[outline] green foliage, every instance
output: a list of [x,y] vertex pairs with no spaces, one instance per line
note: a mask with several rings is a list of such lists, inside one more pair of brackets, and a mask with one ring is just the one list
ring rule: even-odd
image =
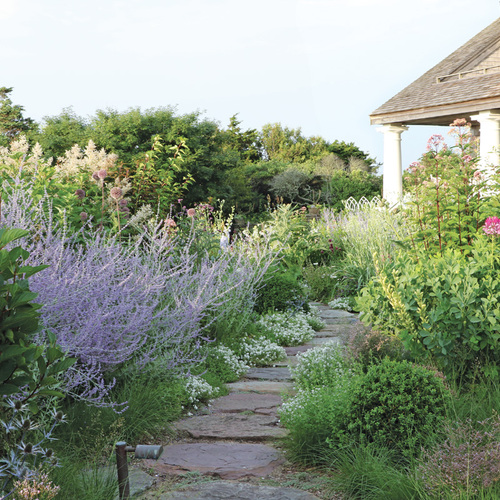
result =
[[412,477],[410,477],[406,470],[400,467],[393,451],[381,446],[374,447],[370,446],[356,445],[337,451],[327,463],[335,471],[329,482],[331,491],[344,493],[348,499],[371,500],[408,500],[417,498],[418,487]]
[[299,309],[308,310],[305,293],[302,287],[294,276],[288,273],[275,272],[264,278],[264,285],[258,291],[254,310],[259,314],[263,314],[269,311],[286,311],[292,309]]
[[481,236],[472,244],[470,257],[456,249],[446,248],[441,255],[430,255],[422,252],[414,256],[401,252],[396,261],[379,270],[377,278],[368,284],[357,301],[363,322],[372,322],[375,328],[398,335],[415,358],[427,360],[434,363],[449,376],[472,375],[479,368],[485,376],[499,378],[498,366],[500,359],[499,339],[500,309],[500,281],[498,277],[500,268],[500,250],[495,239]]
[[25,118],[23,115],[24,108],[19,105],[14,105],[9,96],[13,89],[14,88],[0,87],[0,146],[7,146],[10,142],[13,139],[21,133],[25,133],[34,127],[34,121],[30,118]]
[[286,441],[286,446],[291,455],[292,459],[308,463],[323,463],[329,450],[328,440],[333,436],[339,438],[344,435],[345,421],[348,416],[354,379],[350,377],[342,377],[336,386],[331,385],[327,386],[316,387],[309,391],[299,391],[296,396],[284,402],[279,412],[281,423],[290,431]]
[[[414,365],[404,361],[400,362],[384,359],[378,364],[372,365],[361,379],[360,383],[353,391],[346,431],[360,443],[370,443],[391,448],[407,458],[417,455],[422,447],[434,439],[439,432],[446,416],[446,408],[450,396],[441,379],[433,372],[423,367]],[[333,439],[332,446],[338,446]]]
[[313,263],[306,263],[302,270],[302,276],[307,286],[309,297],[313,300],[322,302],[322,301],[326,302],[335,295],[336,283],[332,277],[333,269],[327,266],[320,265],[317,262]]
[[160,136],[154,136],[152,140],[153,144],[150,152],[145,153],[143,158],[137,162],[135,166],[129,170],[129,178],[132,183],[132,198],[136,211],[141,205],[148,204],[157,207],[162,215],[166,215],[170,213],[172,205],[185,194],[187,188],[193,181],[193,177],[189,173],[182,175],[181,180],[177,180],[178,174],[184,173],[181,165],[186,147],[185,141],[181,140],[178,145],[170,147],[173,152],[172,156],[166,158],[160,168],[157,167],[158,157],[164,148]]
[[75,113],[71,107],[64,108],[60,114],[52,117],[44,117],[44,121],[42,125],[31,131],[26,135],[32,144],[39,143],[43,150],[46,159],[52,157],[55,159],[64,156],[65,152],[70,150],[75,144],[82,145],[87,144],[90,138],[90,131],[89,126],[86,120]]
[[329,144],[328,145],[327,150],[337,156],[346,163],[349,163],[349,160],[354,157],[361,160],[365,162],[366,166],[370,171],[374,169],[377,165],[375,165],[375,160],[369,157],[368,154],[362,151],[353,143],[347,143],[344,141],[340,141],[336,140]]
[[264,159],[269,160],[278,160],[288,162],[303,162],[307,160],[324,154],[326,150],[326,142],[321,137],[313,137],[307,138],[303,136],[300,128],[296,129],[291,129],[278,123],[263,125],[260,137],[260,141],[262,145]]
[[344,209],[344,201],[351,197],[358,201],[363,197],[370,199],[376,196],[381,196],[382,186],[382,177],[374,175],[368,172],[357,170],[352,172],[337,171],[333,172],[322,190],[322,198],[328,206],[338,212]]

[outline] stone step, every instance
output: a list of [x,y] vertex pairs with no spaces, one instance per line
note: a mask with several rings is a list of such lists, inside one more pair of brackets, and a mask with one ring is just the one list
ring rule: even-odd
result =
[[214,413],[232,413],[251,412],[264,415],[276,415],[277,409],[281,404],[282,400],[280,396],[274,394],[244,393],[238,393],[236,392],[216,399],[209,409]]
[[341,318],[354,319],[358,319],[358,314],[339,309],[332,309],[328,307],[318,307],[319,316],[323,319],[330,318],[330,319],[335,318],[339,319]]
[[168,493],[159,497],[159,500],[223,500],[221,499],[239,500],[319,500],[319,498],[307,492],[294,488],[275,487],[267,486],[255,485],[248,483],[239,483],[227,481],[214,481],[196,485],[180,491]]
[[262,441],[272,439],[282,438],[289,434],[287,430],[278,426],[278,418],[273,415],[265,415],[234,413],[229,414],[219,413],[214,413],[207,415],[195,416],[179,421],[174,424],[174,428],[179,431],[187,433],[191,437],[197,439],[227,439],[250,440]]
[[330,344],[340,345],[344,342],[338,337],[319,337],[319,336],[314,338],[306,344],[305,345],[307,346],[314,347],[322,345],[332,343]]
[[288,367],[266,367],[262,368],[253,368],[249,369],[244,378],[251,379],[265,380],[276,381],[282,381],[291,380],[291,376]]
[[216,476],[225,479],[238,479],[246,477],[263,477],[269,475],[276,467],[284,462],[282,455],[275,448],[262,444],[256,444],[231,442],[223,443],[186,443],[167,445],[158,460],[143,460],[144,466],[161,475],[179,475],[188,472],[196,472],[206,475]]
[[227,384],[226,386],[230,392],[252,392],[274,394],[280,395],[281,394],[294,394],[293,385],[289,382],[259,380],[248,380],[246,381],[241,381]]

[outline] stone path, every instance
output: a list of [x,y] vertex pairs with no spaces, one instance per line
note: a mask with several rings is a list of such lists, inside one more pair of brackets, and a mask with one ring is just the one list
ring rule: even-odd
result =
[[[142,468],[158,478],[156,491],[152,491],[139,498],[165,500],[225,499],[238,500],[312,500],[320,498],[302,490],[291,487],[275,487],[255,483],[271,475],[286,462],[279,448],[279,439],[287,435],[287,430],[280,427],[277,410],[281,403],[281,394],[294,394],[289,367],[297,362],[296,354],[332,341],[342,343],[345,337],[358,321],[356,315],[340,310],[333,310],[326,306],[315,303],[326,326],[318,332],[313,340],[302,346],[286,348],[287,361],[274,367],[250,369],[243,380],[228,385],[230,394],[214,401],[207,414],[194,416],[178,421],[175,426],[181,440],[175,444],[166,445],[158,461],[146,460],[141,463]],[[206,479],[176,491],[162,491],[161,482],[183,474],[193,474]]]

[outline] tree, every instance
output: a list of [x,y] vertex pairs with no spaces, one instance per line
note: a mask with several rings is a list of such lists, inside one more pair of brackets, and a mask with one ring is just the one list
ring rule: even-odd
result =
[[240,126],[242,122],[237,119],[238,113],[230,117],[230,122],[227,130],[226,131],[226,139],[227,147],[239,153],[241,158],[245,163],[258,161],[261,159],[261,155],[260,151],[262,147],[259,138],[259,132],[255,129],[249,129],[243,132]]
[[63,109],[60,114],[52,117],[44,117],[44,122],[42,126],[39,126],[28,134],[28,138],[32,144],[37,142],[41,145],[46,158],[51,157],[56,158],[61,157],[76,144],[83,147],[87,144],[91,134],[90,127],[86,120],[75,113],[71,107]]
[[25,118],[23,115],[24,108],[22,106],[13,104],[9,96],[13,89],[12,87],[0,87],[0,145],[7,146],[18,134],[27,132],[34,127],[34,121],[30,118]]
[[278,123],[264,125],[260,136],[260,140],[262,144],[262,155],[264,160],[279,160],[288,162],[299,163],[315,158],[319,157],[327,152],[327,144],[325,140],[320,137],[313,137],[307,138],[303,136],[300,128],[296,129],[290,129]]

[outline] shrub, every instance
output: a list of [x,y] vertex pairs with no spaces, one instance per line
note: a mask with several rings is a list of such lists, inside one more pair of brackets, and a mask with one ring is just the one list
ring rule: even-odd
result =
[[331,267],[320,265],[316,262],[312,263],[307,263],[302,270],[302,275],[308,288],[309,295],[313,300],[320,301],[327,300],[333,296],[336,288],[336,281],[332,278],[333,270]]
[[413,365],[406,361],[400,362],[384,359],[378,364],[372,365],[361,379],[360,385],[354,388],[347,427],[349,434],[361,442],[372,443],[392,448],[406,458],[416,454],[438,434],[444,421],[449,394],[442,381],[431,371],[419,366]]
[[401,339],[397,336],[385,334],[377,330],[373,330],[360,324],[357,327],[352,329],[347,340],[347,353],[353,360],[359,363],[366,368],[373,363],[378,363],[386,357],[393,360],[400,361],[407,359],[408,354],[404,349]]
[[332,342],[296,355],[299,363],[295,366],[290,366],[290,370],[296,385],[300,389],[311,389],[315,387],[329,386],[338,384],[339,379],[345,376],[345,372],[349,370],[344,354],[344,348]]
[[277,272],[264,278],[264,285],[258,290],[255,308],[256,313],[263,314],[271,310],[278,311],[299,310],[301,309],[307,312],[309,309],[303,288],[291,274],[279,273]]
[[478,367],[486,376],[499,377],[498,364],[500,360],[500,335],[498,327],[500,323],[500,281],[497,276],[500,269],[500,248],[495,240],[488,240],[488,236],[477,236],[468,256],[456,249],[445,248],[442,255],[432,255],[421,252],[413,256],[408,253],[402,253],[395,262],[378,271],[378,276],[363,291],[357,303],[363,322],[373,324],[374,328],[399,335],[407,349],[417,358],[424,358],[435,364],[448,376],[457,376],[464,373],[470,377]]

